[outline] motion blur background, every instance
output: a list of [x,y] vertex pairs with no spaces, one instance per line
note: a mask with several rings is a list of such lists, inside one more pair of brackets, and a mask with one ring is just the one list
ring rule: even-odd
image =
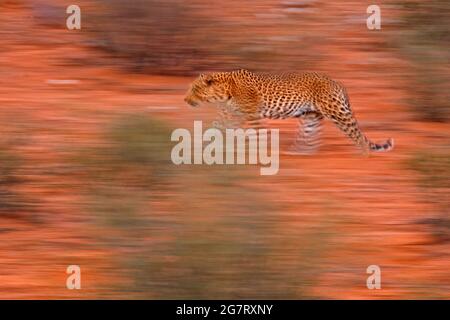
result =
[[[133,0],[0,0],[0,298],[126,298],[149,299],[172,298],[368,298],[450,298],[450,220],[449,39],[450,3],[446,0],[416,1],[283,1]],[[171,131],[180,127],[191,129],[194,120],[212,121],[215,111],[211,108],[191,108],[182,101],[189,84],[199,72],[231,70],[244,67],[253,71],[317,71],[326,73],[347,86],[352,106],[363,130],[372,140],[396,139],[395,151],[366,158],[330,123],[326,123],[321,151],[312,156],[281,156],[279,175],[261,177],[257,166],[175,166],[170,162]],[[292,142],[296,120],[268,122],[269,127],[281,129],[281,150]],[[379,264],[382,272],[382,290],[366,289],[366,267]],[[72,4],[81,6],[82,30],[66,29],[66,7]],[[82,274],[81,290],[66,290],[67,265],[80,265]],[[381,30],[371,31],[366,28],[367,8],[371,3],[381,6]]]

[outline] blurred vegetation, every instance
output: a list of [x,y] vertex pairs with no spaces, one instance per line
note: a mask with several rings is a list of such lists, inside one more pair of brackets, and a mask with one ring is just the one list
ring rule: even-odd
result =
[[435,189],[442,188],[450,188],[450,150],[448,147],[439,152],[425,152],[419,153],[413,157],[410,161],[410,167],[420,173],[422,177],[421,181],[421,185],[427,188]]
[[411,61],[413,74],[411,78],[411,83],[409,103],[423,120],[442,121],[448,121],[450,117],[450,74],[449,70],[450,52],[450,2],[446,0],[432,0],[430,1],[402,1],[397,3],[403,8],[405,13],[400,24],[396,43],[400,48],[407,59]]
[[17,166],[17,159],[2,147],[0,149],[0,213],[4,214],[5,212],[9,212],[14,209],[17,205],[17,201],[14,200],[15,196],[12,190],[14,186],[18,181],[18,178],[16,174]]
[[309,290],[321,269],[320,261],[330,230],[312,228],[307,232],[291,232],[278,226],[280,208],[269,200],[261,197],[261,190],[245,185],[251,180],[265,179],[259,177],[257,168],[237,166],[176,166],[170,162],[170,150],[175,143],[170,142],[171,130],[160,122],[147,117],[137,115],[117,121],[107,133],[104,147],[87,150],[78,159],[87,170],[86,175],[89,185],[85,192],[87,209],[92,213],[93,221],[98,227],[97,240],[117,252],[117,267],[110,272],[122,272],[122,276],[132,281],[117,290],[135,298],[206,298],[294,298],[311,297]]
[[[20,172],[21,168],[21,159],[11,151],[10,151],[8,146],[2,145],[0,147],[0,213],[1,217],[6,217],[23,218],[25,212],[30,210],[28,203],[24,197],[15,188],[23,182],[23,176]],[[27,216],[27,218],[31,216]]]
[[[221,70],[241,68],[242,67],[267,71],[267,68],[300,68],[308,61],[308,68],[318,54],[300,49],[311,45],[312,39],[304,35],[300,38],[296,29],[300,29],[304,22],[311,19],[311,15],[298,15],[289,13],[289,4],[270,5],[263,1],[251,6],[251,10],[244,9],[241,2],[233,0],[223,6],[205,1],[159,0],[134,0],[130,1],[116,0],[96,0],[101,9],[88,12],[89,17],[85,20],[96,46],[105,50],[117,58],[122,58],[120,65],[126,66],[134,72],[142,72],[154,74],[173,74],[177,75],[196,74],[203,70],[216,69],[219,64]],[[258,19],[256,15],[267,16]]]
[[450,210],[449,212],[450,200],[449,196],[450,188],[450,148],[448,145],[439,151],[432,151],[417,153],[409,162],[409,167],[420,174],[420,186],[426,190],[426,201],[431,205],[435,207],[437,212],[419,222],[431,226],[432,233],[439,239],[443,241],[450,241]]

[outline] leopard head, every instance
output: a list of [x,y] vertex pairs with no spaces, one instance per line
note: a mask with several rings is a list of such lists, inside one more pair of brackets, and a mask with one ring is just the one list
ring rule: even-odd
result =
[[195,107],[203,103],[211,103],[215,104],[220,103],[226,103],[231,97],[229,79],[229,75],[226,73],[213,73],[208,75],[202,74],[191,84],[189,91],[188,91],[184,100],[190,105]]

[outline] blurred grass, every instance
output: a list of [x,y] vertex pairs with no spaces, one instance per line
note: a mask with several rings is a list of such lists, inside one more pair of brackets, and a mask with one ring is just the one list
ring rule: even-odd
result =
[[411,62],[413,74],[411,78],[411,85],[408,103],[421,119],[435,121],[448,121],[450,117],[450,75],[449,71],[450,51],[450,2],[446,0],[432,0],[430,1],[404,1],[396,3],[404,10],[398,34],[396,38],[396,44],[400,49],[402,54]]
[[409,167],[421,174],[421,186],[432,189],[446,188],[450,188],[450,150],[448,146],[439,151],[430,151],[426,152],[424,151],[416,154],[409,162]]
[[93,217],[93,223],[98,226],[97,241],[115,251],[116,266],[111,273],[121,272],[122,278],[128,279],[127,284],[116,288],[117,292],[126,292],[128,298],[183,298],[187,299],[234,298],[299,298],[312,297],[310,290],[319,272],[323,249],[327,242],[325,235],[332,233],[327,226],[313,228],[305,232],[293,232],[280,227],[279,207],[264,196],[266,191],[249,187],[261,183],[257,168],[237,166],[175,166],[170,161],[170,151],[174,143],[170,142],[170,130],[165,124],[145,116],[136,115],[118,120],[106,133],[104,147],[86,150],[78,159],[87,170],[88,188],[83,192],[87,200],[85,204]]
[[[317,53],[299,49],[298,35],[291,30],[295,28],[301,28],[304,22],[311,19],[311,15],[305,14],[299,15],[281,14],[281,10],[287,10],[290,4],[278,4],[262,1],[243,11],[240,1],[229,1],[226,6],[220,6],[204,1],[193,1],[187,2],[179,0],[164,1],[160,0],[135,0],[131,1],[115,0],[96,0],[99,10],[87,12],[87,29],[91,34],[94,46],[103,49],[116,58],[122,59],[120,64],[135,72],[172,75],[198,74],[202,70],[216,69],[219,64],[221,70],[234,69],[245,67],[254,70],[267,70],[267,68],[299,68],[306,65],[305,57],[309,56],[308,63],[309,68]],[[301,48],[311,45],[312,40],[306,37],[301,37]],[[280,18],[256,18],[264,14],[285,17],[280,24]],[[290,24],[293,28],[283,28],[285,24]],[[277,40],[270,40],[270,36],[276,36]],[[249,31],[243,33],[243,28]]]
[[419,173],[420,177],[419,185],[425,190],[426,201],[434,208],[435,212],[430,213],[427,218],[422,219],[420,223],[430,226],[431,232],[438,241],[450,241],[450,212],[449,208],[450,202],[449,194],[450,188],[450,150],[449,145],[443,147],[438,151],[423,151],[418,153],[411,158],[408,163],[408,167]]
[[18,202],[16,196],[12,190],[15,184],[17,184],[18,180],[16,173],[18,166],[18,159],[7,151],[4,147],[0,147],[0,211],[3,215],[5,212],[9,212],[17,207]]
[[23,160],[12,151],[10,149],[8,145],[0,145],[0,213],[1,217],[25,218],[36,221],[37,217],[30,214],[31,208],[25,196],[20,193],[15,188],[25,182],[21,172]]

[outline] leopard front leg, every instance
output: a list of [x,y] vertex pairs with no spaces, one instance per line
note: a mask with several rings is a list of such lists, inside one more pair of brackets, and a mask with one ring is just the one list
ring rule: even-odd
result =
[[235,116],[228,106],[220,106],[219,109],[218,115],[215,121],[212,122],[212,127],[213,127],[220,130],[224,130],[228,128],[235,128],[236,126],[236,121]]
[[219,107],[218,119],[213,122],[213,127],[222,130],[229,128],[235,129],[240,128],[250,128],[257,129],[261,128],[261,119],[259,115],[255,113],[250,113],[242,112],[238,106],[234,105],[229,105]]
[[320,146],[321,121],[324,117],[320,114],[315,112],[309,112],[299,117],[299,128],[294,144],[288,149],[287,154],[300,154],[307,155],[312,154],[316,152]]

